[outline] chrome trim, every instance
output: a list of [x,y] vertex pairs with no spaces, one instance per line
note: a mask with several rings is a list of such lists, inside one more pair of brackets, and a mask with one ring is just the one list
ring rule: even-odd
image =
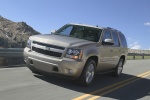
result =
[[42,46],[37,44],[33,44],[31,45],[37,48],[38,48],[49,51],[53,51],[58,52],[63,54],[65,50],[66,49],[63,50],[52,48],[44,46]]

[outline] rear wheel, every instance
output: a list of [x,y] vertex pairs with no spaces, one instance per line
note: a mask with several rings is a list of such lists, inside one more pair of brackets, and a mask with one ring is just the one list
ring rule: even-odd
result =
[[84,67],[83,71],[80,77],[80,81],[82,85],[86,86],[90,86],[92,84],[95,74],[95,70],[96,64],[94,60],[90,59],[86,62],[86,63]]
[[116,65],[115,72],[112,74],[117,77],[121,75],[123,68],[124,60],[125,59],[121,58],[120,59],[117,66]]

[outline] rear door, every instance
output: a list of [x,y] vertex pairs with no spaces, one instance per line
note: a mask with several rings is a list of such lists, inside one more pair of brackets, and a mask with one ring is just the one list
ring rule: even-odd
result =
[[112,35],[114,43],[112,50],[112,54],[113,58],[112,63],[112,67],[116,67],[116,65],[117,65],[120,58],[121,52],[122,51],[120,45],[120,43],[117,31],[112,31]]

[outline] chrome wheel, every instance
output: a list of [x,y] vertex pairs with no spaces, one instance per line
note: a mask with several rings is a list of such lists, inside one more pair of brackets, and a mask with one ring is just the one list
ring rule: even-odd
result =
[[95,72],[96,64],[94,60],[92,59],[88,59],[85,65],[82,73],[79,79],[79,82],[84,86],[90,86],[93,82],[95,76]]
[[124,59],[122,58],[121,57],[116,67],[114,72],[112,74],[113,76],[118,77],[120,76],[123,70]]
[[91,63],[88,67],[86,73],[86,83],[89,83],[93,80],[94,76],[94,65]]

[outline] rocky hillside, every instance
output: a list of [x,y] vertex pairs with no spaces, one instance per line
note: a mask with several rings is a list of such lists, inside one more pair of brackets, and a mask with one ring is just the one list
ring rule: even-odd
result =
[[1,16],[0,17],[0,47],[5,47],[5,48],[7,47],[16,48],[20,47],[19,48],[21,47],[24,48],[26,44],[26,42],[29,37],[29,36],[39,34],[41,34],[35,30],[24,22],[14,22],[5,18]]

